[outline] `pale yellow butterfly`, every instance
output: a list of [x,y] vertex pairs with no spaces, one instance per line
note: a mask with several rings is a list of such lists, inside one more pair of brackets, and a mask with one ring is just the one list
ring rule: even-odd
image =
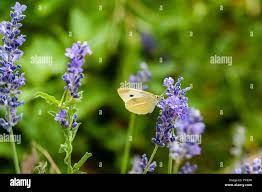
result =
[[131,112],[137,114],[142,115],[146,114],[151,113],[153,112],[156,105],[160,97],[153,94],[152,93],[137,89],[131,88],[118,88],[118,90],[117,91],[122,100],[124,101],[126,109]]

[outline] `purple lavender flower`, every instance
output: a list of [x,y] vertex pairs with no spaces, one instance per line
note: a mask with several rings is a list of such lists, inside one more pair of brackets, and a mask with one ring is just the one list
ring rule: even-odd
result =
[[13,9],[15,13],[22,15],[22,13],[26,10],[27,6],[26,5],[22,5],[18,2],[16,2],[15,6],[11,8]]
[[156,48],[157,47],[156,44],[154,37],[151,34],[147,33],[141,33],[141,42],[143,47],[143,51],[146,53],[152,53]]
[[[55,121],[59,122],[64,128],[68,128],[69,127],[69,123],[67,119],[68,115],[67,116],[67,111],[65,110],[60,110],[56,115],[54,119],[55,119]],[[77,115],[76,112],[73,116],[72,125],[71,123],[71,128],[76,128],[78,126],[77,119]]]
[[[146,167],[148,162],[148,159],[145,153],[144,155],[143,153],[141,161],[141,165],[143,169],[143,172]],[[156,167],[157,166],[155,161],[154,161],[149,165],[148,172],[153,172]]]
[[80,60],[85,58],[83,57],[87,54],[91,55],[92,53],[91,49],[90,48],[87,43],[88,42],[84,42],[82,46],[80,42],[79,42],[72,44],[72,48],[67,48],[66,51],[65,55],[71,59],[74,59],[75,58]]
[[85,42],[82,44],[79,42],[73,44],[72,48],[68,48],[66,49],[66,53],[65,55],[71,59],[71,63],[68,64],[68,72],[63,75],[63,79],[67,85],[64,89],[69,91],[72,97],[75,98],[79,98],[78,88],[79,88],[81,84],[81,80],[83,77],[83,71],[82,66],[85,60],[84,59],[85,55],[87,54],[91,55],[93,53],[92,52],[87,42]]
[[253,172],[255,173],[259,172],[262,173],[261,160],[262,159],[257,158],[255,159],[254,160],[252,165],[253,167]]
[[194,143],[187,142],[183,143],[182,143],[175,141],[171,143],[169,147],[170,151],[170,154],[173,159],[188,159],[192,158],[192,157],[200,154],[201,153],[201,149],[198,144]]
[[160,100],[157,105],[161,110],[160,109],[160,114],[158,117],[156,125],[156,134],[155,138],[152,139],[153,143],[154,143],[162,147],[167,146],[176,139],[175,138],[175,137],[171,130],[175,128],[175,119],[178,117],[182,119],[185,117],[188,112],[188,102],[186,96],[185,98],[185,94],[190,88],[188,87],[182,90],[180,84],[183,79],[182,77],[179,77],[175,85],[174,84],[174,80],[170,77],[164,79],[164,85],[167,89],[164,94],[164,95]]
[[[139,156],[134,157],[132,164],[133,164],[132,170],[128,173],[132,174],[142,174],[144,172],[144,168],[145,169],[148,162],[148,159],[145,153],[144,155],[143,153],[142,158],[138,157]],[[148,172],[153,172],[156,167],[157,166],[155,161],[151,163],[149,167]]]
[[257,158],[256,157],[253,161],[252,165],[251,165],[247,162],[240,166],[242,167],[235,169],[235,173],[238,174],[262,174],[262,172],[261,159]]
[[77,119],[77,115],[76,112],[73,116],[73,119],[71,127],[74,128],[76,128],[78,126]]
[[158,107],[163,110],[164,109],[168,107],[169,108],[175,113],[175,116],[180,118],[183,119],[184,117],[188,112],[188,101],[187,97],[185,97],[186,92],[190,90],[192,88],[188,87],[184,88],[186,89],[181,89],[181,82],[183,79],[183,77],[179,77],[174,86],[174,80],[170,77],[165,79],[163,85],[167,88],[166,93],[165,93],[167,97],[159,102]]
[[183,167],[182,167],[178,173],[181,174],[190,174],[194,173],[197,168],[197,165],[194,164],[192,165],[191,166],[189,162],[186,162]]
[[169,108],[161,111],[159,116],[158,117],[156,127],[156,135],[153,139],[152,137],[152,142],[160,146],[161,147],[168,146],[170,142],[174,141],[175,139],[175,138],[172,132],[172,129],[174,129],[174,123],[175,113]]
[[201,153],[201,149],[199,145],[200,139],[201,139],[201,135],[204,131],[205,126],[203,122],[202,123],[203,119],[199,111],[193,108],[189,108],[187,114],[182,117],[178,117],[175,122],[176,132],[177,138],[176,136],[176,141],[172,142],[170,145],[170,155],[171,155],[173,159],[188,159],[200,154]]
[[17,2],[14,7],[10,8],[13,10],[10,13],[11,21],[4,21],[0,23],[0,32],[3,36],[2,38],[3,46],[0,46],[0,104],[6,108],[6,113],[5,118],[0,118],[0,125],[10,133],[11,128],[16,125],[18,121],[22,118],[22,114],[17,115],[16,108],[23,104],[23,101],[19,101],[18,96],[20,93],[19,88],[25,84],[25,79],[24,74],[20,72],[21,66],[14,63],[19,60],[23,53],[19,48],[25,41],[25,36],[20,34],[20,28],[23,26],[20,22],[26,17],[23,14],[27,7]]
[[132,169],[128,172],[131,174],[141,174],[143,173],[143,169],[141,165],[141,158],[139,156],[135,156],[132,160]]
[[[73,44],[71,48],[67,48],[66,51],[65,55],[71,59],[71,63],[68,64],[68,71],[64,74],[62,78],[66,82],[67,86],[66,85],[64,89],[69,91],[72,97],[75,98],[79,98],[78,88],[80,87],[81,83],[82,82],[80,82],[83,77],[83,71],[82,66],[84,62],[84,57],[88,54],[92,54],[92,52],[89,47],[86,41],[82,44],[79,42]],[[68,128],[70,125],[70,128],[75,128],[78,126],[77,119],[77,115],[75,112],[72,117],[69,117],[68,112],[68,111],[63,109],[59,111],[56,115],[55,120],[59,122],[64,128]]]
[[193,108],[189,108],[188,112],[185,117],[186,118],[177,118],[175,123],[177,136],[178,135],[184,134],[191,135],[200,135],[204,132],[205,124],[203,123],[203,119],[201,115],[199,110]]
[[60,110],[55,117],[55,121],[57,121],[61,123],[61,124],[64,128],[68,128],[69,124],[67,120],[67,111],[65,110]]
[[129,79],[129,82],[132,83],[142,83],[142,86],[143,90],[147,90],[148,89],[148,85],[146,83],[151,80],[152,77],[151,72],[150,72],[146,63],[141,63],[140,68],[141,66],[141,70],[136,73],[138,74],[134,75],[131,75]]

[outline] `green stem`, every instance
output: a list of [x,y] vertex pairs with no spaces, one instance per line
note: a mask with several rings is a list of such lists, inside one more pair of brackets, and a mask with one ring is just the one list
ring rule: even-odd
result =
[[130,136],[133,136],[135,120],[136,115],[132,113],[130,116],[130,118],[128,130],[125,143],[124,153],[122,161],[121,172],[121,174],[125,174],[126,173],[129,160],[130,151],[131,145]]
[[15,170],[17,174],[20,174],[20,168],[18,158],[16,147],[15,143],[14,138],[12,127],[11,126],[10,132],[11,142],[13,154],[13,158],[14,162]]
[[[67,173],[69,174],[73,173],[72,163],[71,156],[73,148],[72,144],[75,136],[75,134],[72,138],[71,125],[72,127],[73,118],[71,118],[70,109],[66,111],[69,113],[69,114],[67,118],[69,118],[69,126],[66,130],[66,132],[65,134],[67,138],[65,138],[67,145],[66,153],[65,162],[67,166]],[[68,92],[66,89],[63,93],[62,97],[60,101],[59,107],[60,109],[63,105],[65,99],[67,102],[68,96],[67,94]]]
[[157,145],[155,145],[155,147],[148,162],[143,173],[144,174],[146,174],[148,171],[149,167],[152,162],[155,155],[157,151],[159,146]]
[[[172,174],[173,163],[173,159],[170,154],[170,150],[169,148],[168,155],[168,174]],[[172,135],[174,135],[174,129],[172,129]]]
[[[70,174],[72,173],[72,166],[71,159],[72,149],[73,151],[72,147],[72,143],[73,141],[71,139],[71,131],[69,126],[67,129],[68,142],[67,151],[68,155],[67,160],[67,173]],[[71,122],[70,125],[71,127]]]
[[171,174],[172,172],[172,168],[173,160],[170,154],[170,152],[167,154],[169,154],[168,163],[168,174]]
[[71,155],[70,153],[68,162],[67,167],[67,174],[71,174],[72,172],[71,159]]
[[173,168],[173,172],[174,174],[178,172],[179,166],[181,161],[178,159],[176,161],[175,159],[175,164]]

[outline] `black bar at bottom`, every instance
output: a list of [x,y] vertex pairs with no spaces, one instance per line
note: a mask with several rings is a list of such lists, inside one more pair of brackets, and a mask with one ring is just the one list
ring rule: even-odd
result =
[[101,189],[112,190],[119,189],[123,191],[128,190],[137,190],[153,188],[154,189],[158,189],[162,192],[167,191],[174,191],[203,190],[201,189],[224,191],[262,191],[262,180],[262,175],[249,175],[245,174],[241,175],[233,174],[201,174],[183,175],[179,174],[175,175],[152,174],[146,175],[134,175],[98,174],[64,175],[66,174],[56,175],[43,174],[39,175],[28,175],[2,174],[0,177],[0,191],[27,191],[50,190],[59,189],[59,192],[66,188],[65,192],[70,189],[74,190],[79,189],[85,189],[82,191],[90,191],[93,189],[97,190]]

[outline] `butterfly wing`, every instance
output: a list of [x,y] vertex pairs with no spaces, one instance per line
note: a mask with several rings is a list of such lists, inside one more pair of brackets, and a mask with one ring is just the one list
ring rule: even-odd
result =
[[156,100],[154,98],[146,96],[147,97],[141,97],[132,99],[125,103],[125,106],[127,110],[133,113],[141,115],[145,114],[152,113],[156,105]]
[[118,91],[118,93],[121,98],[125,103],[125,106],[128,111],[138,114],[143,114],[152,113],[154,109],[157,102],[157,100],[156,96],[151,93],[145,91],[129,88],[119,88]]
[[135,98],[143,97],[144,96],[143,92],[145,91],[129,88],[120,88],[116,91],[118,91],[118,93],[122,100],[126,103],[127,101],[132,99]]

